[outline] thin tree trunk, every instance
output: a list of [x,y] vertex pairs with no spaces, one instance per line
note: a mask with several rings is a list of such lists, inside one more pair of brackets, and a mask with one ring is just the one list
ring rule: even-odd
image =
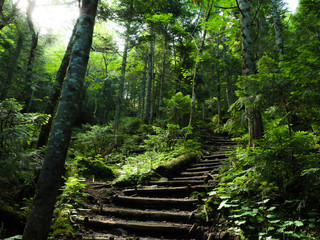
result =
[[72,53],[70,64],[69,73],[65,82],[61,100],[58,108],[44,161],[39,178],[36,192],[31,210],[23,234],[23,240],[46,240],[49,232],[54,208],[59,191],[63,181],[62,176],[64,172],[64,165],[71,136],[72,128],[78,109],[81,91],[85,76],[92,40],[93,30],[98,0],[83,0],[79,20],[77,31],[77,36]]
[[232,97],[231,82],[230,84],[229,69],[227,53],[227,47],[225,43],[226,41],[224,32],[222,37],[223,39],[223,51],[224,69],[224,73],[226,85],[226,96],[228,107],[230,107],[231,106],[233,102]]
[[205,26],[205,23],[209,20],[211,13],[211,12],[213,5],[213,0],[212,0],[208,2],[207,9],[204,15],[203,22],[204,29],[203,29],[200,46],[199,47],[197,50],[198,50],[197,57],[194,69],[192,85],[192,94],[190,111],[189,120],[189,126],[192,126],[193,122],[195,109],[196,101],[196,83],[197,73],[199,65],[199,58],[201,58],[203,51],[203,49],[207,32],[207,30]]
[[32,19],[32,13],[34,9],[35,5],[35,1],[29,0],[28,1],[28,6],[26,14],[27,16],[27,20],[30,32],[32,37],[32,41],[28,59],[26,75],[25,80],[25,85],[23,90],[21,94],[21,99],[25,102],[24,111],[27,112],[29,111],[32,101],[33,89],[32,87],[33,83],[32,79],[33,69],[33,65],[35,56],[35,52],[37,48],[38,38],[38,33],[36,33],[34,27]]
[[1,90],[0,100],[4,100],[6,98],[7,94],[8,91],[11,84],[12,79],[16,68],[17,67],[17,63],[22,49],[23,43],[23,34],[22,34],[19,29],[18,33],[18,37],[15,50],[12,55],[11,61],[9,66],[8,68],[7,77],[3,85],[2,92]]
[[166,59],[167,41],[167,37],[165,34],[164,39],[163,52],[162,69],[159,85],[159,91],[158,108],[159,108],[158,113],[158,120],[161,120],[162,118],[162,110],[161,110],[163,103],[163,88],[165,80],[166,66]]
[[144,61],[144,65],[143,74],[141,82],[140,93],[139,100],[139,104],[138,115],[142,121],[144,118],[145,100],[146,86],[146,81],[147,75],[146,77],[147,67],[148,58],[146,57]]
[[215,66],[216,70],[217,90],[217,104],[218,120],[218,124],[220,125],[222,117],[221,116],[221,90],[220,75],[219,71],[220,71],[219,61],[220,56],[219,51],[220,40],[219,37],[219,33],[217,33],[216,36],[216,50],[215,48],[216,54],[216,62]]
[[148,58],[148,67],[147,84],[146,99],[144,115],[144,123],[150,123],[151,116],[150,112],[151,110],[152,98],[151,100],[152,95],[151,90],[152,92],[153,74],[153,65],[154,45],[154,38],[153,25],[154,24],[150,23],[150,46]]
[[48,140],[54,116],[55,111],[58,104],[59,98],[61,94],[61,90],[64,80],[66,76],[70,60],[72,50],[76,37],[75,33],[77,28],[78,22],[75,25],[67,47],[66,51],[62,60],[60,66],[56,75],[55,81],[51,90],[51,92],[47,103],[46,104],[44,112],[46,114],[50,114],[51,116],[46,124],[42,126],[40,132],[37,144],[37,148],[47,145]]
[[277,5],[277,1],[275,0],[271,0],[272,4],[273,13],[274,31],[275,29],[276,44],[278,51],[278,53],[279,57],[283,55],[284,53],[284,47],[282,35],[282,26],[279,14],[278,6]]
[[[256,73],[256,64],[254,55],[252,35],[252,25],[250,13],[250,2],[247,0],[239,0],[240,18],[241,35],[242,43],[242,74],[245,80],[244,85],[247,89],[248,81],[248,76]],[[251,146],[254,140],[261,138],[263,135],[263,126],[261,114],[259,110],[253,107],[246,106],[246,112],[248,120],[249,142],[249,146]]]
[[102,124],[106,123],[108,119],[107,118],[108,113],[107,108],[108,101],[107,100],[108,96],[107,92],[108,94],[107,80],[108,82],[108,64],[107,59],[105,55],[103,55],[104,62],[105,66],[105,74],[104,85],[102,91],[103,104],[102,117]]
[[115,141],[116,146],[118,141],[119,128],[121,112],[121,108],[123,97],[124,86],[125,78],[126,67],[127,63],[127,59],[129,40],[130,26],[127,26],[126,33],[124,50],[122,59],[121,74],[119,83],[119,87],[118,91],[116,107],[115,116],[115,124],[114,129]]

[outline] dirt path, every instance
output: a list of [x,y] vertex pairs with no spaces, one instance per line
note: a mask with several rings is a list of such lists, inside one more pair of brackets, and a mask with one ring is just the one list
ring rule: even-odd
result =
[[[199,211],[198,208],[206,199],[202,199],[201,194],[191,194],[197,192],[207,192],[215,186],[215,177],[221,160],[226,158],[225,152],[235,144],[226,137],[215,135],[210,135],[204,145],[204,155],[193,163],[179,174],[169,179],[163,179],[159,181],[150,181],[147,186],[121,189],[115,189],[107,183],[101,182],[89,182],[86,191],[89,195],[86,199],[86,208],[91,210],[83,209],[81,213],[85,220],[77,220],[85,226],[86,231],[82,235],[82,239],[97,239],[101,240],[116,239],[208,239],[208,234],[200,227],[196,223],[196,219]],[[216,150],[212,152],[213,146]]]

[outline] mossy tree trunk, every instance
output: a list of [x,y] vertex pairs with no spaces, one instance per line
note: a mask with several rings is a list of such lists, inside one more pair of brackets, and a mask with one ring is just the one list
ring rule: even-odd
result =
[[57,112],[49,140],[48,146],[43,165],[41,170],[34,200],[23,235],[23,240],[43,240],[47,238],[51,223],[53,211],[60,188],[63,182],[62,177],[64,170],[64,166],[71,135],[73,123],[78,112],[79,101],[88,62],[91,45],[98,0],[83,0],[79,20],[74,46],[72,51],[69,71],[63,89],[62,97],[58,107]]
[[47,144],[54,116],[55,111],[58,104],[59,98],[61,94],[61,89],[66,76],[71,56],[72,49],[74,44],[76,35],[75,35],[78,23],[79,22],[77,22],[74,27],[72,35],[70,39],[65,53],[57,73],[56,76],[55,81],[51,90],[50,96],[45,108],[44,113],[46,114],[50,114],[51,116],[46,124],[42,126],[40,132],[37,145],[37,149]]

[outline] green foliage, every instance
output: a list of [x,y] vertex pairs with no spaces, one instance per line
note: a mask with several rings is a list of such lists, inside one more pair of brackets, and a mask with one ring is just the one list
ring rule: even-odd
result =
[[74,145],[78,152],[85,156],[94,156],[98,154],[102,154],[109,149],[112,148],[113,139],[114,137],[112,133],[112,127],[108,125],[103,126],[96,125],[87,127],[90,128],[84,133],[80,133],[76,135],[76,140],[74,143]]
[[54,224],[51,228],[52,232],[51,237],[53,239],[74,239],[76,226],[74,223],[70,222],[70,218],[72,217],[72,211],[80,207],[81,198],[88,196],[82,192],[86,185],[83,179],[76,177],[69,177],[62,188],[62,193],[59,197],[55,210],[55,219]]
[[29,149],[33,142],[37,140],[38,132],[41,126],[47,122],[48,116],[44,114],[36,113],[21,113],[22,107],[15,99],[6,99],[0,103],[0,178],[0,182],[3,183],[13,182],[21,180],[28,184],[33,181],[35,171],[40,169],[42,158],[37,150]]
[[189,114],[190,109],[191,99],[189,95],[184,96],[180,91],[173,96],[169,99],[164,98],[164,106],[162,110],[166,115],[166,119],[168,123],[177,124],[181,126],[186,126]]

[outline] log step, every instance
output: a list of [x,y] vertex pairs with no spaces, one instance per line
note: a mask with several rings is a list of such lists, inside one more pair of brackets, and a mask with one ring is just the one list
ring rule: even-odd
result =
[[186,197],[190,196],[191,193],[195,191],[205,191],[207,190],[206,186],[202,185],[187,186],[183,185],[185,186],[173,187],[151,187],[132,189],[127,189],[123,190],[123,194],[127,196],[137,195],[140,196],[155,196],[164,197],[171,196],[182,197]]
[[160,181],[150,181],[149,183],[153,185],[164,186],[177,186],[194,185],[200,185],[204,183],[205,183],[204,178],[195,180],[178,180]]
[[178,180],[182,181],[189,180],[198,180],[202,179],[203,180],[206,178],[210,178],[212,179],[218,175],[219,174],[210,174],[210,177],[207,173],[207,175],[193,176],[179,177],[171,178],[174,180]]
[[204,177],[208,174],[209,174],[210,171],[202,171],[200,172],[182,172],[181,171],[180,176],[190,177],[191,176],[204,176]]
[[201,160],[197,163],[212,163],[212,164],[216,163],[220,163],[221,165],[221,161],[227,160],[227,158],[217,159],[206,159],[206,158]]
[[171,209],[190,210],[194,210],[196,205],[200,202],[199,201],[195,199],[181,198],[153,198],[143,197],[123,196],[116,196],[111,200],[117,205],[118,205],[135,208],[146,209],[162,209],[166,210]]
[[184,171],[189,172],[199,172],[208,171],[212,171],[213,169],[213,167],[211,166],[205,166],[203,167],[194,167],[188,168]]
[[213,168],[221,165],[220,161],[212,162],[204,162],[203,160],[203,162],[192,164],[192,167],[211,167]]
[[226,158],[226,154],[224,153],[220,153],[218,154],[214,154],[205,156],[205,158],[209,160],[216,159]]
[[187,223],[191,220],[193,220],[195,215],[193,212],[189,211],[181,211],[177,212],[171,211],[147,210],[142,210],[125,208],[115,207],[101,207],[103,208],[95,207],[91,207],[92,211],[101,215],[118,217],[128,219],[138,219],[143,221],[148,220],[156,220],[165,221],[180,222]]
[[100,219],[99,216],[92,219],[76,219],[76,221],[82,223],[87,227],[91,228],[91,229],[107,231],[116,235],[127,234],[141,234],[147,236],[153,236],[158,237],[162,236],[165,237],[185,239],[187,237],[191,235],[194,228],[192,224],[183,224],[168,222],[169,223],[163,222],[154,222],[150,221],[146,222],[140,222],[125,220],[108,220]]

